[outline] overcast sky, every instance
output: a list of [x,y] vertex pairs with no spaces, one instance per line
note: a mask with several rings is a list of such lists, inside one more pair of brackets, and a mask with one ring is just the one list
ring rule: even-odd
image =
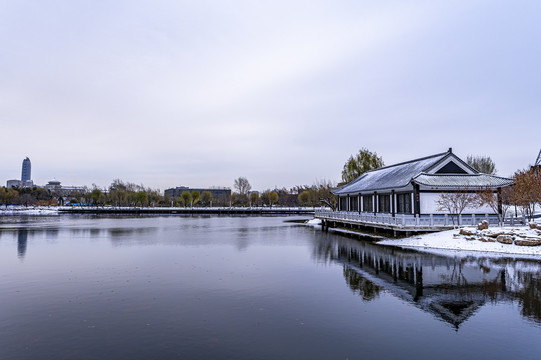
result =
[[116,178],[160,189],[183,185],[193,187],[232,186],[235,178],[245,175],[256,190],[313,183],[317,179],[340,180],[342,166],[349,156],[364,147],[381,155],[387,165],[441,152],[451,147],[457,155],[489,155],[495,162],[499,175],[506,176],[533,163],[541,146],[541,1],[291,1],[178,1],[97,1],[0,0],[0,183],[20,177],[22,160],[27,156],[32,160],[32,179],[40,185],[55,177],[65,185],[108,185]]

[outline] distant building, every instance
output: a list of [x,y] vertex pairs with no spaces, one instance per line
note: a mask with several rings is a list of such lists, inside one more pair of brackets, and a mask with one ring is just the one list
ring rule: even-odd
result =
[[50,191],[59,190],[62,188],[61,183],[61,182],[55,179],[54,179],[50,181],[49,181],[47,185],[45,185],[45,188]]
[[6,187],[9,188],[17,187],[21,187],[23,186],[23,182],[22,181],[17,179],[12,179],[14,180],[7,180],[7,182]]
[[6,186],[7,188],[18,187],[33,187],[34,185],[32,180],[31,179],[31,163],[30,159],[27,157],[23,160],[22,167],[21,176],[21,180],[11,179],[13,180],[8,180]]
[[11,179],[13,180],[8,180],[6,186],[7,188],[18,187],[33,187],[34,185],[33,181],[32,180],[28,180],[24,182],[20,180],[16,179]]
[[84,187],[70,186],[62,186],[60,181],[56,179],[52,179],[44,186],[51,194],[54,197],[62,204],[72,199],[79,194],[83,193],[86,189]]
[[182,192],[187,191],[191,193],[194,191],[199,191],[201,195],[201,193],[208,190],[211,194],[213,199],[220,200],[224,200],[224,201],[229,199],[231,195],[231,188],[221,188],[217,187],[209,188],[191,188],[183,186],[179,186],[181,187],[171,188],[164,191],[165,195],[171,198],[177,198],[181,196]]
[[75,193],[85,192],[85,187],[71,186],[65,186],[61,185],[61,182],[56,179],[52,179],[45,185],[45,189],[49,190],[53,195],[62,196],[68,196],[68,197]]
[[29,180],[31,183],[31,162],[29,158],[27,156],[23,161],[22,165],[22,169],[21,178],[22,183],[26,185]]

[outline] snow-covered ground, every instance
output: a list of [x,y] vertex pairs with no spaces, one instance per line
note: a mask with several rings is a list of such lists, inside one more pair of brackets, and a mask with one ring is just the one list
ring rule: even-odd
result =
[[488,234],[496,234],[501,233],[510,234],[515,240],[524,239],[541,239],[541,230],[535,229],[531,229],[526,225],[521,227],[492,227],[486,230],[481,231],[474,228],[467,228],[463,229],[476,234],[472,236],[468,235],[461,235],[459,229],[445,231],[420,235],[402,239],[386,239],[378,242],[378,244],[410,248],[423,249],[433,253],[442,253],[434,250],[448,250],[469,251],[496,253],[515,254],[530,255],[541,256],[541,246],[519,246],[515,244],[506,244],[495,241],[491,242],[479,241],[480,238],[488,239]]
[[[494,235],[501,234],[512,234],[513,239],[518,240],[528,239],[533,241],[537,239],[541,241],[541,230],[537,229],[532,229],[528,226],[522,226],[518,227],[491,227],[485,230],[478,230],[474,227],[462,228],[467,232],[474,234],[472,235],[461,235],[459,229],[438,232],[413,236],[401,239],[384,239],[377,242],[377,244],[389,246],[395,246],[405,248],[413,248],[419,251],[440,255],[479,256],[481,251],[487,257],[498,257],[502,254],[513,254],[528,257],[537,257],[541,256],[541,246],[519,246],[514,244],[506,244],[498,242]],[[314,219],[305,223],[310,226],[317,226],[321,224],[320,219]],[[336,232],[351,232],[347,230],[339,230]],[[478,240],[482,238],[491,240],[485,241]]]
[[7,208],[3,207],[0,207],[0,216],[5,215],[58,215],[58,207],[43,207],[37,206],[33,207],[15,206],[8,206]]

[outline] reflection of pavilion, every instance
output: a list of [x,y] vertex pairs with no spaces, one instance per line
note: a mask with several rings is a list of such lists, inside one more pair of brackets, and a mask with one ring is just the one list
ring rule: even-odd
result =
[[[520,269],[509,274],[506,270],[508,265],[516,266],[517,261],[504,259],[492,260],[473,258],[464,259],[433,255],[406,250],[381,246],[361,241],[359,242],[344,239],[324,244],[318,244],[316,255],[344,264],[344,276],[349,286],[355,291],[360,293],[365,300],[372,300],[383,289],[448,323],[457,328],[487,302],[510,301],[516,299],[521,303],[523,315],[541,322],[541,311],[534,311],[541,308],[541,285],[541,281],[532,282],[532,274],[522,273]],[[540,262],[534,262],[537,269],[541,266]]]

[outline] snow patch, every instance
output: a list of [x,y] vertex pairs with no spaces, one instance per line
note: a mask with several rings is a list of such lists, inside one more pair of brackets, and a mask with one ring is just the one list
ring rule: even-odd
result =
[[[460,235],[458,229],[443,231],[435,233],[424,234],[402,239],[386,239],[378,242],[378,244],[408,248],[437,249],[442,249],[454,251],[469,251],[493,253],[518,254],[541,256],[541,246],[518,246],[514,244],[504,244],[497,242],[484,242],[477,240],[473,240],[469,237]],[[537,230],[526,227],[492,227],[479,233],[488,233],[495,234],[501,232],[509,233],[511,232],[524,237],[538,237],[540,236]],[[475,233],[476,228],[465,228]],[[428,252],[434,253],[432,250]]]

